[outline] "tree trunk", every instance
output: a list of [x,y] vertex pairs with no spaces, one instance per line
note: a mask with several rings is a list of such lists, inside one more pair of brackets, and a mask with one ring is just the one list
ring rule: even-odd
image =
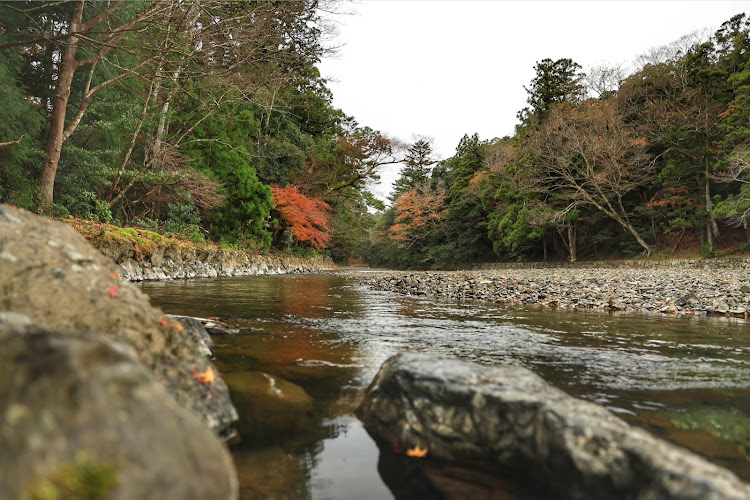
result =
[[163,145],[166,128],[167,118],[171,101],[171,91],[165,100],[161,108],[160,113],[159,121],[155,137],[152,151],[153,159],[152,164],[155,170],[159,170],[161,167],[162,144]]
[[641,247],[643,248],[646,255],[650,255],[652,251],[650,247],[632,225],[629,221],[622,220],[624,221],[619,221],[634,237]]
[[[54,95],[50,129],[45,150],[46,158],[42,168],[39,185],[40,191],[40,208],[43,213],[49,213],[53,198],[53,190],[62,147],[65,122],[68,101],[70,96],[73,77],[80,64],[75,58],[79,40],[77,36],[71,36],[64,42],[65,46],[63,53]],[[79,0],[74,7],[69,28],[69,33],[76,33],[81,29],[84,0]]]
[[546,232],[542,234],[543,252],[543,262],[548,262],[548,246],[546,236]]
[[577,258],[576,235],[576,226],[572,223],[568,223],[568,237],[569,259],[570,263],[576,262]]
[[709,241],[713,248],[713,243],[714,237],[719,237],[719,231],[717,223],[713,215],[712,210],[713,210],[711,196],[710,186],[709,169],[708,163],[706,160],[705,173],[705,191],[706,209],[708,214],[709,220],[709,231],[711,234],[709,237]]

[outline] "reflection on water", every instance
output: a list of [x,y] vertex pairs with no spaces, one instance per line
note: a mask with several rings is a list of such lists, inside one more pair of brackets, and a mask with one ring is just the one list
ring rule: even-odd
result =
[[351,415],[363,391],[383,361],[399,351],[417,351],[456,356],[486,364],[506,363],[526,366],[571,394],[603,404],[630,422],[697,451],[749,480],[750,416],[750,339],[745,322],[735,320],[533,310],[489,305],[440,302],[367,290],[345,275],[329,274],[295,276],[267,276],[147,283],[142,288],[168,313],[224,318],[241,331],[237,336],[215,337],[217,364],[228,383],[241,416],[241,442],[233,448],[242,486],[242,498],[392,498],[376,471],[400,468],[382,455],[378,466],[378,449]]

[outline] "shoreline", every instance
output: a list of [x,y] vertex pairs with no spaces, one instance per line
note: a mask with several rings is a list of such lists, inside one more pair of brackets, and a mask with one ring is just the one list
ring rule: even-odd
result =
[[239,249],[223,249],[214,244],[197,244],[136,227],[122,227],[97,222],[75,219],[66,219],[57,221],[70,227],[82,236],[101,253],[117,265],[120,277],[127,281],[163,281],[179,279],[207,278],[272,274],[286,274],[309,273],[338,268],[329,257],[321,254],[302,256],[289,253],[264,253]]
[[120,276],[126,281],[165,281],[179,279],[208,278],[273,274],[298,274],[337,269],[330,258],[322,255],[307,257],[278,254],[256,254],[240,250],[198,249],[158,246],[145,255],[135,244],[121,242],[115,244],[90,237],[89,242],[103,254],[117,265]]
[[747,319],[750,314],[750,274],[731,268],[699,268],[680,265],[667,268],[600,267],[552,268],[515,268],[456,271],[380,271],[369,276],[359,276],[360,283],[375,290],[454,301],[473,301],[506,305],[533,306],[552,309],[612,312],[654,313],[664,315],[707,316],[723,316]]

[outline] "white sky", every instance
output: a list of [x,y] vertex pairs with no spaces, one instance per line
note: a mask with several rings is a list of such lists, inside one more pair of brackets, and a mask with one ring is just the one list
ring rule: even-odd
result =
[[[363,0],[344,5],[354,14],[335,16],[340,33],[332,43],[341,46],[336,57],[325,59],[319,66],[334,95],[334,106],[355,117],[359,123],[410,143],[414,134],[432,137],[437,156],[442,159],[452,156],[461,136],[477,132],[482,140],[513,134],[517,112],[525,106],[527,94],[523,88],[533,79],[535,62],[545,59],[571,58],[586,70],[593,66],[610,63],[629,63],[648,49],[667,44],[693,31],[706,28],[712,32],[736,13],[750,13],[750,1],[571,1]],[[395,166],[382,172],[383,184],[373,190],[384,196],[400,168]]]

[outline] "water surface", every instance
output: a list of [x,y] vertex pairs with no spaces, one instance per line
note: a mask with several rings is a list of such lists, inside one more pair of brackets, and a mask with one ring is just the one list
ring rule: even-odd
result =
[[[240,414],[241,442],[232,447],[241,482],[242,498],[380,499],[393,497],[378,472],[390,466],[352,413],[362,393],[383,361],[397,352],[413,351],[455,356],[489,365],[508,363],[528,367],[556,386],[576,396],[602,404],[631,423],[692,449],[750,480],[750,338],[745,320],[542,310],[471,303],[442,302],[369,290],[345,274],[328,273],[312,275],[284,275],[145,283],[142,289],[167,313],[223,318],[240,331],[237,335],[216,337],[216,363],[228,383]],[[269,386],[287,395],[286,407],[258,399],[258,388]]]

